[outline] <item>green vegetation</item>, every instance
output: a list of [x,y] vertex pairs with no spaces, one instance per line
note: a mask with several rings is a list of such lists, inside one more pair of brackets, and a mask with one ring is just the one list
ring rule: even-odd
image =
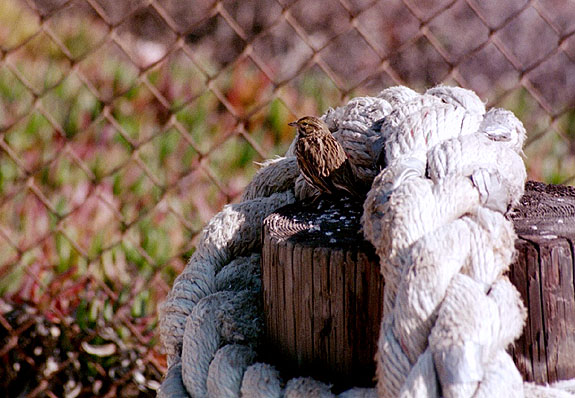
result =
[[[183,50],[176,50],[151,68],[138,67],[138,56],[124,52],[132,43],[112,41],[106,25],[95,19],[86,24],[86,15],[52,16],[42,26],[36,14],[15,0],[0,2],[0,45],[4,55],[0,60],[0,298],[2,314],[19,334],[21,347],[6,351],[6,377],[0,389],[14,394],[35,389],[41,379],[49,380],[47,389],[57,396],[79,392],[84,396],[94,396],[96,386],[100,395],[119,389],[117,382],[131,380],[118,396],[155,395],[154,389],[166,367],[155,333],[158,321],[157,308],[194,249],[194,240],[205,223],[227,203],[236,200],[257,169],[256,162],[285,152],[294,135],[287,123],[303,112],[320,114],[326,106],[342,100],[325,78],[308,75],[274,91],[266,76],[246,60],[221,71],[204,59],[197,65]],[[112,355],[93,348],[97,355],[88,354],[85,347],[113,347]],[[0,325],[0,343],[8,343],[10,331]],[[54,353],[33,356],[39,347],[53,347]],[[50,374],[50,361],[63,370]],[[37,328],[53,330],[53,336],[39,333]],[[35,357],[35,367],[20,358]],[[134,381],[132,375],[139,372],[146,377]],[[25,377],[33,381],[23,384],[19,382]],[[74,378],[76,385],[65,384]]]

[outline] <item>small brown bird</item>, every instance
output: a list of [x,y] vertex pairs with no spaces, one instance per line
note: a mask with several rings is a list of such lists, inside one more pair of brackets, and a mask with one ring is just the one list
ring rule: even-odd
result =
[[295,146],[295,153],[300,171],[307,183],[314,187],[322,193],[333,194],[347,194],[352,197],[363,198],[367,191],[364,183],[357,178],[354,165],[349,160],[342,146],[333,136],[324,121],[312,116],[306,116],[288,125],[297,127],[297,140]]

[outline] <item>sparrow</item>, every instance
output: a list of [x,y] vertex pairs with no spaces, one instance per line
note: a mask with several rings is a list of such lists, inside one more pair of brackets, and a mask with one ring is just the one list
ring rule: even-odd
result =
[[288,124],[297,128],[297,136],[295,146],[295,153],[299,169],[306,182],[321,193],[349,196],[353,198],[364,198],[367,191],[365,184],[358,178],[355,166],[351,163],[342,145],[334,138],[325,122],[313,116],[306,116]]

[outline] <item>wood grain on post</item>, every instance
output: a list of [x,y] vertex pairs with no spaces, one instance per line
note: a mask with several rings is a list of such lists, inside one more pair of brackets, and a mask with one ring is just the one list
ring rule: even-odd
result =
[[[360,229],[361,205],[343,201],[335,203],[320,201],[311,207],[297,203],[280,209],[265,219],[263,228],[262,273],[268,359],[289,376],[309,375],[344,388],[352,385],[365,386],[373,385],[374,361],[381,318],[384,281],[379,272],[379,261],[372,246],[364,240]],[[574,269],[575,215],[575,188],[527,182],[526,192],[512,218],[519,237],[516,242],[517,258],[510,268],[509,277],[520,293],[528,311],[528,319],[522,336],[510,350],[517,365],[525,380],[543,383],[575,378],[575,292]]]
[[[353,385],[372,385],[375,372],[374,360],[381,317],[384,281],[379,272],[379,261],[372,246],[363,239],[360,230],[361,205],[347,202],[332,203],[320,201],[312,206],[294,204],[283,208],[266,218],[263,229],[262,272],[265,317],[269,359],[288,375],[309,375],[342,387]],[[520,292],[529,314],[523,334],[510,350],[517,365],[525,380],[544,383],[575,378],[575,285],[574,277],[575,217],[575,188],[528,181],[525,194],[512,217],[517,233],[517,260],[510,266],[509,277]]]
[[372,246],[364,240],[360,232],[361,204],[347,202],[331,203],[320,201],[312,206],[305,207],[298,204],[285,207],[265,219],[263,232],[262,273],[264,297],[264,306],[269,356],[280,369],[289,374],[309,375],[341,385],[371,385],[374,372],[374,357],[382,310],[383,279],[379,271],[378,259]]
[[517,259],[510,269],[509,278],[520,292],[528,313],[528,317],[523,334],[512,349],[513,358],[525,380],[544,383],[575,378],[575,309],[574,254],[575,232],[575,187],[548,185],[528,181],[525,194],[513,217],[515,228],[519,237],[516,242]]

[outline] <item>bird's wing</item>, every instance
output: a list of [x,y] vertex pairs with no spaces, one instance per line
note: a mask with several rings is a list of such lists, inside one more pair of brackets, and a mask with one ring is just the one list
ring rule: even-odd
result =
[[316,148],[313,150],[309,147],[317,145],[313,142],[310,142],[311,138],[300,140],[296,143],[296,148],[300,155],[297,158],[297,162],[301,173],[308,184],[323,191],[329,192],[333,192],[333,188],[328,179],[329,173],[326,173],[325,164]]

